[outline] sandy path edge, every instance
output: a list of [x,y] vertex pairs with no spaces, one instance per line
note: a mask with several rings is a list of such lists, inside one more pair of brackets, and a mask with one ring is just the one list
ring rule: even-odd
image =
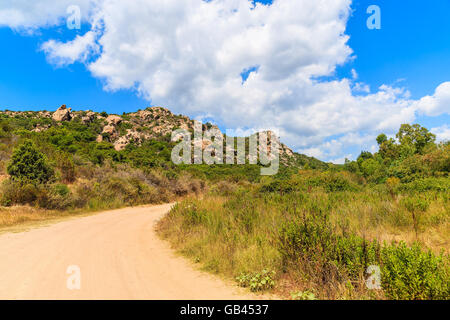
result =
[[[190,262],[174,254],[168,243],[160,239],[155,232],[155,224],[170,210],[172,203],[164,205],[119,209],[61,222],[21,233],[8,233],[0,235],[0,299],[190,299],[194,300],[223,299],[254,299],[258,297],[206,273],[196,270]],[[80,289],[76,289],[78,282],[79,278]]]

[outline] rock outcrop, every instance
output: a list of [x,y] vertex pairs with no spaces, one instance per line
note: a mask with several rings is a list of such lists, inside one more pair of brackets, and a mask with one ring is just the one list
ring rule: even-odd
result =
[[107,121],[108,125],[115,125],[113,126],[120,124],[122,122],[122,118],[116,115],[109,115],[106,119],[106,123]]
[[92,122],[96,117],[96,114],[94,112],[90,111],[88,111],[84,116],[83,115],[81,119],[84,124],[88,124]]
[[[25,115],[29,117],[33,116],[41,119],[50,118],[59,123],[65,121],[80,121],[85,125],[90,125],[95,122],[101,125],[100,130],[96,132],[97,135],[96,142],[109,142],[113,144],[115,150],[119,151],[125,149],[127,145],[134,143],[139,145],[148,140],[157,139],[166,139],[171,136],[172,132],[177,129],[193,130],[195,121],[186,116],[173,114],[170,110],[160,107],[153,107],[126,114],[122,116],[100,114],[96,112],[88,111],[73,111],[64,104],[59,109],[52,113],[47,111],[29,112],[5,111],[4,113],[9,116]],[[285,145],[281,143],[280,148],[280,159],[282,163],[288,165],[297,155]],[[32,131],[39,132],[49,129],[52,126],[44,121],[41,123],[37,123]],[[210,143],[206,141],[200,141],[195,145],[203,150],[209,147]],[[216,125],[203,124],[202,130],[213,129],[218,129]],[[267,149],[270,153],[272,146],[270,142]],[[266,131],[269,138],[273,132]]]
[[71,108],[67,108],[66,105],[63,105],[55,111],[52,116],[52,119],[59,122],[64,121],[69,121],[72,119]]

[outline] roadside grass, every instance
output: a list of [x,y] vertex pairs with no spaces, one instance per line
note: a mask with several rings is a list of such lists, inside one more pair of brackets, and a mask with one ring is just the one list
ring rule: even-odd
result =
[[[242,187],[236,184],[227,187],[221,186],[222,192],[216,188],[200,200],[188,199],[177,204],[159,224],[158,233],[166,239],[182,254],[201,264],[202,269],[248,285],[251,281],[273,271],[274,286],[265,287],[267,292],[278,294],[285,298],[354,299],[450,299],[449,249],[450,215],[448,193],[434,191],[393,195],[384,189],[366,188],[331,192],[321,186],[302,190],[268,190],[260,185]],[[383,290],[368,290],[365,284],[367,277],[366,270],[369,265],[379,265],[382,270]]]
[[79,217],[91,215],[101,211],[101,209],[93,211],[78,210],[70,211],[65,211],[49,210],[27,206],[15,206],[11,207],[0,207],[0,234],[10,232],[14,233],[26,231],[30,229],[45,226],[54,223],[77,217]]

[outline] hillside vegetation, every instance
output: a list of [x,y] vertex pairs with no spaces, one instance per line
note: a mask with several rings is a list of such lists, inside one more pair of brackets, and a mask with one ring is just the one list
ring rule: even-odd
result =
[[[290,299],[450,299],[450,268],[449,249],[450,229],[449,190],[450,146],[448,142],[436,144],[434,135],[418,125],[402,125],[395,140],[380,134],[377,140],[381,150],[375,154],[363,151],[356,161],[324,170],[298,170],[293,173],[263,179],[256,183],[218,183],[203,199],[188,199],[178,204],[160,225],[160,233],[184,254],[200,264],[204,269],[235,279],[237,283],[254,291],[270,290]],[[371,272],[376,272],[380,270],[379,289],[366,285]]]
[[[86,111],[73,111],[64,105],[55,112],[21,112],[5,111],[0,113],[0,203],[4,207],[21,206],[25,205],[48,210],[96,210],[144,204],[168,202],[185,197],[190,194],[199,194],[207,188],[208,181],[212,183],[226,179],[232,181],[260,181],[259,165],[228,166],[224,165],[175,166],[171,160],[171,151],[174,145],[170,140],[172,130],[183,128],[192,131],[194,122],[187,117],[173,114],[167,109],[156,107],[120,115],[111,115]],[[29,215],[22,216],[14,210],[14,214],[3,214],[0,225],[10,225],[31,219]],[[313,167],[327,165],[315,159],[296,154],[288,159],[293,162],[308,163]],[[207,124],[202,127],[204,131],[213,125]],[[287,166],[281,170],[287,172]]]

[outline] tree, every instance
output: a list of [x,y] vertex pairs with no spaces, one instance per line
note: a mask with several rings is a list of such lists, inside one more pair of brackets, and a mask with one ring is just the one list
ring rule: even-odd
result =
[[381,145],[388,140],[386,135],[383,133],[384,134],[380,134],[376,139],[376,140],[378,144],[378,145],[382,146]]
[[379,153],[380,155],[383,159],[385,163],[389,163],[398,158],[400,154],[399,148],[398,144],[396,144],[395,140],[391,138],[391,139],[385,141],[380,145],[379,149]]
[[12,180],[21,181],[23,180],[35,183],[47,183],[53,176],[53,169],[47,164],[47,159],[44,154],[40,152],[30,140],[25,140],[24,142],[13,150],[12,157],[8,165],[7,170],[8,174],[10,175]]
[[413,145],[415,153],[423,154],[424,148],[430,144],[434,144],[435,140],[436,140],[436,136],[430,132],[426,128],[421,126],[418,124],[411,125],[407,124],[402,124],[396,136],[402,148],[410,149]]

